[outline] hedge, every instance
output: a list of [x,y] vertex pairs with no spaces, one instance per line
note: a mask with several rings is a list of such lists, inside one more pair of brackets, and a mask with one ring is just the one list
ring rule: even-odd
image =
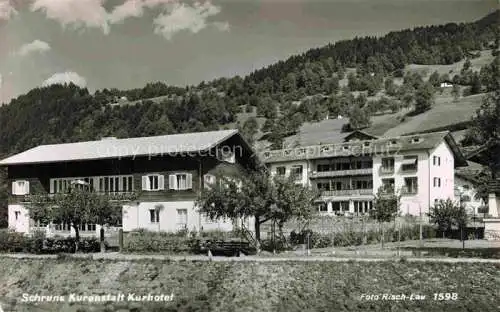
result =
[[[76,238],[72,237],[59,237],[47,238],[43,232],[36,232],[31,236],[26,236],[21,233],[18,233],[6,230],[2,230],[0,233],[0,252],[15,253],[23,252],[24,253],[47,254],[68,253],[75,253]],[[79,252],[100,252],[100,241],[96,238],[81,238],[78,245]]]
[[[376,230],[365,231],[365,233],[357,231],[346,231],[342,233],[328,234],[324,234],[308,230],[304,230],[299,233],[292,231],[290,234],[290,244],[294,245],[305,244],[307,243],[307,234],[309,234],[309,243],[311,248],[341,247],[352,246],[357,246],[363,244],[363,236],[366,240],[365,243],[370,244],[379,243],[381,239],[381,232]],[[400,241],[420,239],[420,229],[418,225],[402,227],[399,233]],[[396,228],[391,227],[384,230],[384,242],[398,242],[398,232]],[[423,239],[436,238],[436,231],[432,226],[424,225],[423,228]]]

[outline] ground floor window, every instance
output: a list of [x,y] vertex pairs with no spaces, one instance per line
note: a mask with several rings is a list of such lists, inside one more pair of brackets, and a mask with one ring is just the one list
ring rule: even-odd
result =
[[371,201],[354,201],[354,212],[356,215],[360,214],[364,214],[369,212],[369,211],[373,209],[373,202]]
[[177,227],[180,228],[186,228],[187,226],[187,209],[177,209]]
[[335,212],[344,212],[349,211],[349,201],[340,201],[338,202],[332,202],[332,210]]
[[159,209],[151,209],[149,210],[150,216],[150,222],[153,223],[159,223],[160,221],[159,222],[160,217],[159,213],[160,213]]
[[326,212],[328,211],[327,207],[327,203],[319,203],[318,206],[318,211],[321,212]]

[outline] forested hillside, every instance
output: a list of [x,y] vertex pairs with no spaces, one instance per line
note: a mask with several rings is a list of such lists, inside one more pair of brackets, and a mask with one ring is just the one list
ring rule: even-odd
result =
[[[152,83],[142,88],[130,90],[105,89],[91,93],[74,85],[56,85],[35,89],[11,101],[8,105],[0,106],[0,156],[2,157],[42,144],[98,139],[105,136],[132,137],[218,129],[235,125],[237,113],[257,110],[257,116],[267,118],[261,129],[254,117],[241,124],[236,123],[250,141],[258,131],[267,134],[267,140],[276,145],[281,144],[283,138],[295,132],[303,122],[323,120],[326,116],[346,115],[350,117],[352,129],[369,126],[371,116],[388,110],[392,111],[413,105],[415,115],[430,109],[435,88],[443,81],[451,81],[465,88],[464,95],[491,91],[490,82],[497,73],[499,59],[475,73],[465,65],[461,73],[452,77],[435,73],[428,79],[403,71],[407,64],[451,64],[460,60],[478,57],[481,50],[490,49],[493,56],[497,55],[500,13],[497,11],[476,22],[425,27],[392,32],[383,37],[365,37],[342,41],[308,51],[254,72],[245,77],[223,78],[186,87],[169,86],[162,83]],[[402,79],[402,85],[395,84],[395,79]],[[160,101],[146,99],[162,97]]]

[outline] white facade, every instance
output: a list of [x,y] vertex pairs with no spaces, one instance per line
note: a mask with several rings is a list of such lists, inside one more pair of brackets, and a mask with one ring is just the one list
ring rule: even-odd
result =
[[174,232],[185,229],[192,231],[197,231],[202,228],[204,231],[211,230],[216,230],[229,231],[233,228],[231,220],[223,221],[211,221],[207,218],[200,215],[194,201],[171,201],[167,202],[141,202],[137,204],[123,205],[123,229],[125,232],[143,229],[153,231]]
[[[373,207],[373,199],[378,190],[384,185],[401,195],[400,214],[405,215],[421,216],[425,218],[430,207],[440,200],[454,199],[455,171],[454,153],[446,142],[442,140],[432,148],[425,149],[417,148],[411,149],[411,144],[421,144],[426,137],[422,138],[411,139],[404,150],[391,153],[378,153],[350,156],[339,155],[321,158],[301,160],[281,160],[270,162],[268,166],[272,175],[281,174],[287,176],[298,166],[302,166],[304,174],[296,180],[304,185],[319,189],[320,185],[326,184],[327,191],[322,191],[321,202],[318,207],[318,211],[322,213],[347,214],[363,214]],[[341,165],[347,162],[351,163],[346,166]]]
[[481,198],[477,199],[476,196],[477,193],[473,183],[465,179],[455,175],[455,201],[460,202],[464,205],[468,213],[472,215],[479,215],[478,208],[485,206],[486,203]]

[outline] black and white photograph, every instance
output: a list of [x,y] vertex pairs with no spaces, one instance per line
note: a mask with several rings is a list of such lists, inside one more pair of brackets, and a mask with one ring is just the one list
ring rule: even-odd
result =
[[0,312],[326,312],[335,311],[500,312],[500,0],[0,0]]

